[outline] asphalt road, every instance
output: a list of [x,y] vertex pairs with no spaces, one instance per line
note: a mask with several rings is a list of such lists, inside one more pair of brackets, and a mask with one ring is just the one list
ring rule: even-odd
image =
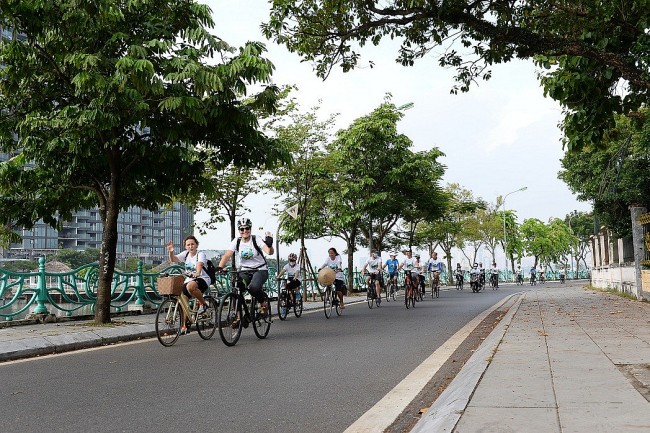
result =
[[443,291],[439,299],[426,298],[413,309],[406,310],[401,299],[370,309],[363,303],[348,306],[341,317],[325,318],[321,309],[296,319],[291,312],[287,321],[275,320],[266,340],[258,340],[249,326],[235,347],[224,347],[217,332],[211,341],[202,341],[196,333],[184,336],[171,348],[162,347],[156,339],[0,365],[0,424],[5,432],[79,431],[108,432],[177,432],[182,431],[235,432],[341,432],[370,408],[452,335],[478,314],[523,287],[509,286],[476,294],[467,289]]

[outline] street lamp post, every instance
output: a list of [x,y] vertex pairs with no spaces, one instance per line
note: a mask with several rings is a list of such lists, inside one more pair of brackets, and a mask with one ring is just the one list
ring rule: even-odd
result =
[[517,192],[523,191],[528,188],[525,186],[521,188],[506,194],[503,198],[502,207],[503,205],[503,221],[504,241],[504,245],[505,265],[506,276],[507,278],[508,265],[507,267],[508,262],[507,251],[507,246],[506,223],[506,212],[505,201],[508,196]]

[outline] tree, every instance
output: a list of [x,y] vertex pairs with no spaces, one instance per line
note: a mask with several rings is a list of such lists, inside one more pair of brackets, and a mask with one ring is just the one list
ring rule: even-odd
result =
[[506,257],[510,259],[511,269],[514,275],[515,270],[514,268],[516,260],[520,262],[524,254],[524,248],[522,243],[520,230],[517,220],[516,212],[512,210],[505,211],[500,211],[500,217],[501,221],[505,221],[506,237],[508,238],[503,240],[503,248],[506,253]]
[[635,204],[650,208],[650,199],[647,193],[650,188],[650,178],[647,174],[650,170],[650,118],[644,121],[641,130],[633,124],[637,122],[623,116],[617,116],[615,126],[607,130],[603,140],[603,147],[588,146],[578,153],[567,153],[561,161],[562,167],[559,176],[577,196],[578,200],[593,202],[594,215],[618,237],[625,237],[631,235],[631,222],[629,206]]
[[503,241],[503,219],[499,217],[499,213],[494,210],[495,209],[479,210],[479,221],[480,219],[479,231],[483,244],[492,256],[492,262],[496,262],[496,249]]
[[255,170],[245,167],[232,165],[222,168],[216,167],[209,163],[205,171],[206,183],[211,186],[201,196],[198,202],[198,206],[208,211],[210,217],[200,229],[203,233],[208,229],[215,229],[217,224],[229,219],[231,240],[237,236],[236,225],[236,219],[251,210],[242,203],[249,195],[258,193],[261,189],[261,180]]
[[[118,213],[132,205],[151,210],[172,202],[173,198],[195,199],[205,186],[202,177],[205,153],[199,154],[196,149],[209,149],[222,166],[252,164],[261,158],[280,159],[287,155],[259,130],[253,108],[273,109],[277,92],[276,86],[264,86],[249,104],[240,103],[249,83],[268,83],[274,66],[263,57],[264,45],[252,42],[237,50],[208,32],[213,25],[208,6],[182,0],[143,0],[76,2],[26,0],[0,2],[0,21],[25,37],[0,44],[0,91],[0,146],[3,151],[18,154],[0,167],[0,224],[14,223],[30,228],[39,218],[54,226],[80,209],[98,206],[103,227],[95,321],[109,323],[111,286],[116,257]],[[218,57],[217,64],[208,64]]]
[[99,256],[100,252],[97,248],[89,248],[82,251],[80,251],[69,249],[59,249],[56,254],[48,256],[48,260],[56,260],[65,263],[74,269],[87,264],[95,262]]
[[[282,205],[284,210],[297,205],[297,219],[285,218],[282,224],[284,231],[283,240],[288,243],[299,239],[301,251],[306,251],[305,242],[306,237],[317,238],[323,235],[325,225],[321,208],[322,203],[321,194],[329,182],[327,157],[324,150],[331,138],[331,130],[337,117],[333,114],[323,121],[318,120],[318,106],[305,113],[298,112],[298,104],[288,112],[286,121],[275,126],[274,130],[277,136],[291,151],[293,163],[275,169],[269,186],[282,195]],[[303,263],[301,270],[304,281],[308,281],[307,272],[313,272]]]
[[572,245],[573,249],[572,253],[575,258],[576,264],[576,271],[578,270],[580,260],[582,260],[585,269],[589,267],[586,262],[587,253],[590,248],[590,243],[591,237],[594,232],[594,222],[593,213],[589,212],[582,212],[574,211],[566,216],[564,220],[576,238],[576,242]]
[[546,224],[536,218],[532,218],[524,221],[521,228],[524,246],[527,252],[535,258],[535,265],[541,264],[544,268],[552,263],[557,263],[562,261],[564,256],[568,254],[575,238],[570,229],[561,219],[553,218]]
[[[461,245],[463,241],[463,235],[465,223],[468,217],[473,214],[478,210],[484,207],[484,203],[475,200],[471,192],[458,184],[454,183],[447,185],[445,190],[449,198],[449,208],[441,217],[433,221],[426,222],[417,229],[421,232],[421,236],[427,239],[430,246],[430,253],[435,248],[434,244],[439,245],[445,254],[447,262],[447,269],[454,269],[452,266],[452,249]],[[453,272],[448,272],[448,284],[453,285]]]
[[[565,119],[563,125],[566,143],[571,148],[599,141],[604,130],[613,124],[613,113],[633,113],[647,103],[650,87],[650,41],[647,36],[650,8],[648,0],[622,2],[612,0],[585,2],[530,0],[519,1],[501,0],[467,2],[452,0],[415,1],[393,0],[379,3],[360,0],[352,0],[342,3],[337,0],[283,0],[273,2],[270,19],[263,27],[265,35],[316,64],[318,76],[326,77],[337,63],[346,72],[358,66],[360,57],[359,50],[369,43],[377,46],[384,37],[403,41],[396,61],[410,67],[420,58],[428,55],[436,48],[440,49],[439,65],[457,69],[455,91],[468,91],[474,80],[491,78],[491,65],[508,62],[515,58],[532,59],[551,72],[541,78],[546,93],[564,107]],[[623,92],[617,91],[623,84]]]

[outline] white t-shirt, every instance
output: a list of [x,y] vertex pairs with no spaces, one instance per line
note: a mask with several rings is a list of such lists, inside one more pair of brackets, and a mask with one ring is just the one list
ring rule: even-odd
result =
[[300,281],[301,277],[300,272],[300,264],[296,262],[297,263],[293,266],[289,265],[291,264],[286,264],[283,268],[285,274],[287,275],[289,279],[294,278]]
[[342,271],[342,260],[339,254],[333,261],[329,257],[320,268],[328,267],[336,271],[335,279],[343,281],[346,280]]
[[[240,238],[235,238],[232,242],[229,250],[233,252],[239,263],[239,269],[244,270],[267,270],[266,260],[263,255],[260,254],[253,244],[253,237],[252,234],[247,242]],[[262,242],[256,235],[255,242],[261,252],[262,250]],[[238,239],[241,239],[238,251],[237,248],[237,243]]]
[[495,266],[491,268],[490,271],[491,274],[498,274],[499,272],[498,267]]
[[433,272],[440,271],[440,261],[437,259],[430,258],[428,261],[427,265],[427,269],[429,272]]
[[[210,278],[206,271],[206,265],[207,259],[205,253],[199,251],[193,258],[187,250],[182,252],[175,257],[180,261],[185,263],[185,270],[191,272],[196,272],[198,262],[204,263],[203,265],[200,276],[209,286],[210,284]],[[185,284],[194,278],[189,277],[185,277]]]
[[402,262],[402,266],[405,271],[413,271],[414,267],[416,266],[416,262],[415,258],[405,258]]
[[377,258],[375,259],[369,258],[365,265],[366,270],[370,273],[373,274],[379,273],[380,267],[380,266],[382,262],[381,258]]

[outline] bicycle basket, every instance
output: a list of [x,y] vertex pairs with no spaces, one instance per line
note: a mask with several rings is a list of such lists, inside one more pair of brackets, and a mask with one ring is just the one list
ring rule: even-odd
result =
[[184,280],[183,276],[177,275],[179,276],[161,277],[157,278],[157,287],[159,295],[180,295],[182,291]]

